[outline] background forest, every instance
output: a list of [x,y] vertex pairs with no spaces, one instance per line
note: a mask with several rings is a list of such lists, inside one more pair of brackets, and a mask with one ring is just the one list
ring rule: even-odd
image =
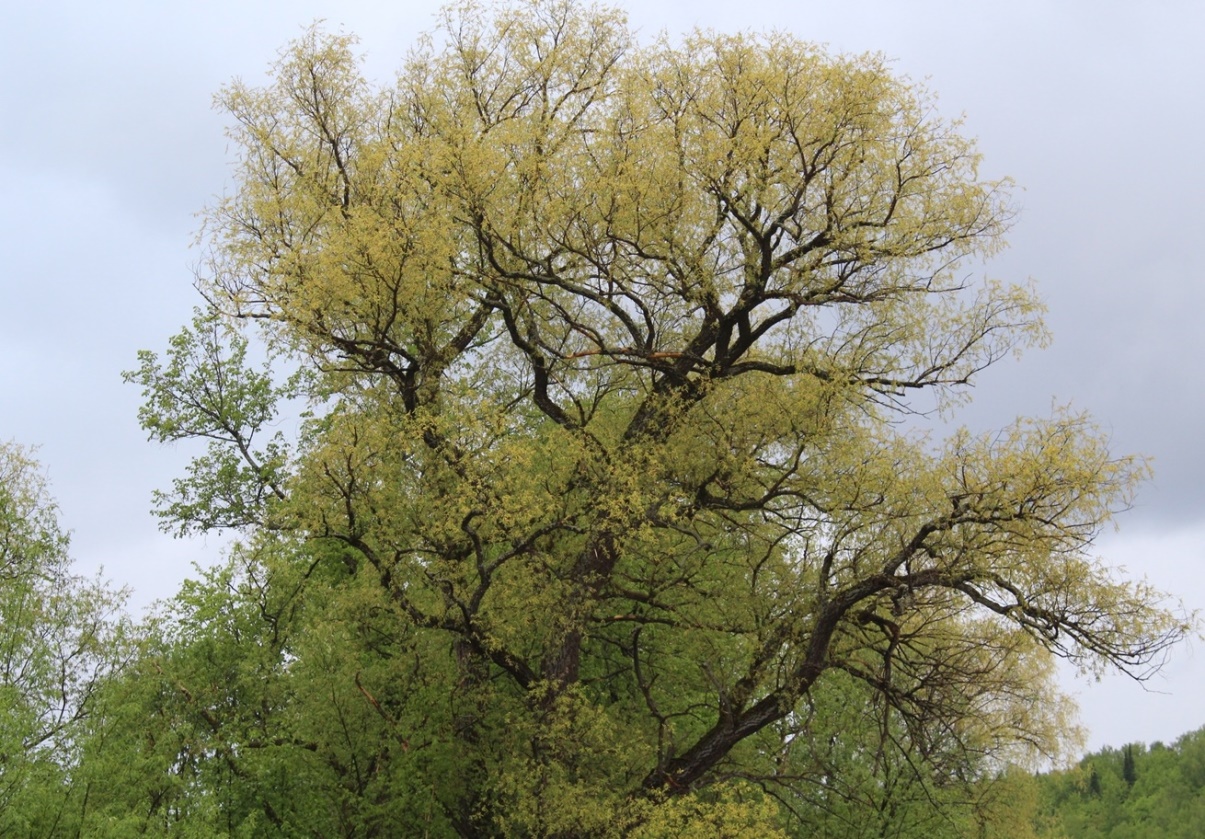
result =
[[125,378],[142,389],[141,424],[153,440],[206,446],[155,505],[167,531],[237,533],[228,554],[137,625],[121,615],[121,593],[73,575],[54,504],[29,452],[11,443],[0,452],[4,642],[0,830],[28,836],[1048,836],[1126,811],[1162,751],[1190,760],[1191,737],[1172,750],[1124,750],[1118,786],[1108,754],[1038,780],[1027,770],[1077,747],[1070,706],[1054,686],[1054,661],[1146,677],[1195,620],[1149,585],[1127,580],[1093,554],[1093,541],[1150,471],[1142,458],[1116,454],[1088,415],[1061,409],[986,434],[928,424],[927,415],[959,404],[984,368],[1047,337],[1032,287],[972,277],[970,266],[998,251],[1014,214],[1008,181],[980,179],[975,145],[938,114],[925,87],[894,76],[880,57],[834,55],[786,35],[703,33],[640,45],[618,11],[539,1],[512,8],[451,7],[387,87],[362,77],[352,38],[311,29],[281,53],[267,85],[232,83],[219,94],[237,153],[236,188],[204,212],[198,311],[162,355],[145,350]]
[[1158,837],[1181,839],[1198,836],[1205,811],[1205,728],[1182,736],[1173,744],[1131,744],[1119,749],[1107,748],[1085,756],[1074,769],[1038,776],[1047,836],[1065,836],[1069,839],[1144,839]]

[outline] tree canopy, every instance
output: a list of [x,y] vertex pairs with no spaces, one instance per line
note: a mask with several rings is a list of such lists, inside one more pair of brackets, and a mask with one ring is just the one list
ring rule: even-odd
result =
[[125,597],[99,580],[83,578],[73,572],[68,554],[69,535],[60,528],[57,510],[40,467],[29,450],[14,443],[0,442],[0,833],[15,835],[52,835],[70,804],[63,785],[68,767],[78,758],[78,744],[101,684],[128,656],[127,628],[119,613]]
[[[405,835],[422,816],[426,831],[464,835],[681,835],[686,823],[710,836],[803,832],[821,816],[850,831],[869,822],[841,814],[862,804],[898,814],[949,797],[985,813],[981,785],[1008,761],[1059,750],[1069,725],[1052,683],[1052,655],[1144,675],[1188,624],[1145,584],[1121,579],[1091,552],[1092,540],[1148,472],[1142,459],[1112,454],[1090,418],[1066,410],[983,435],[960,429],[941,442],[899,420],[957,403],[983,368],[1046,337],[1032,288],[970,276],[997,249],[1012,216],[1007,183],[979,178],[977,151],[922,86],[891,74],[882,57],[834,55],[785,34],[696,34],[641,44],[617,11],[554,1],[494,9],[457,5],[384,87],[362,77],[351,38],[312,30],[282,52],[265,87],[234,82],[220,94],[239,153],[235,189],[206,212],[199,287],[207,304],[161,359],[147,352],[128,377],[146,390],[141,420],[156,440],[208,439],[209,449],[159,502],[169,529],[237,528],[245,535],[228,571],[178,602],[172,638],[228,674],[168,691],[208,745],[190,747],[189,760],[244,780],[250,800],[228,804],[289,836],[295,807],[324,809],[331,835]],[[327,797],[300,802],[283,791],[273,753],[312,762]],[[257,323],[271,363],[262,370],[248,364],[247,324]],[[273,430],[286,406],[306,406],[294,439]],[[252,637],[256,651],[211,640]],[[195,667],[165,654],[156,666]]]

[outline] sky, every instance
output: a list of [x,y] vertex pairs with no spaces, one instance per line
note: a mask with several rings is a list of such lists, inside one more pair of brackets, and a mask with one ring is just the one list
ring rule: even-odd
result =
[[[959,420],[984,430],[1064,404],[1091,411],[1119,452],[1152,456],[1156,475],[1098,546],[1104,559],[1167,590],[1191,610],[1205,608],[1205,366],[1205,274],[1199,247],[1205,226],[1205,166],[1200,153],[1205,127],[1205,5],[1197,0],[983,2],[763,0],[680,2],[648,0],[627,12],[643,38],[692,30],[780,29],[840,52],[882,52],[897,73],[926,82],[947,117],[964,116],[964,132],[978,139],[985,177],[1013,177],[1020,214],[1005,251],[984,269],[994,278],[1035,281],[1048,307],[1053,345],[986,370]],[[225,541],[216,536],[179,541],[159,532],[149,511],[153,489],[168,487],[194,450],[151,445],[137,425],[138,389],[120,382],[140,349],[162,350],[199,301],[191,284],[198,211],[233,184],[225,118],[211,107],[212,94],[236,76],[256,84],[279,49],[315,20],[359,36],[369,77],[387,83],[418,35],[432,28],[439,1],[255,0],[62,2],[0,4],[0,438],[38,447],[81,569],[130,587],[135,609],[172,594],[193,565],[216,562]],[[1091,747],[1173,739],[1205,724],[1205,655],[1198,640],[1177,647],[1161,673],[1143,686],[1121,676],[1089,682],[1064,674],[1064,687],[1077,696]]]

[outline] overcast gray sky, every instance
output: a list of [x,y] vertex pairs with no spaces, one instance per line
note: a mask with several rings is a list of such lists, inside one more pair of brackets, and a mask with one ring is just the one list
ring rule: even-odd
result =
[[[1200,435],[1205,407],[1205,287],[1199,243],[1205,227],[1205,50],[1205,4],[1197,0],[996,2],[707,0],[693,3],[649,1],[628,11],[645,36],[695,27],[783,29],[843,52],[883,51],[901,74],[929,81],[947,115],[966,114],[966,131],[980,141],[986,175],[1015,177],[1022,211],[1008,250],[987,269],[1005,280],[1034,277],[1049,305],[1053,347],[987,371],[963,420],[980,427],[1000,426],[1019,414],[1047,414],[1054,400],[1091,410],[1111,434],[1116,450],[1154,456],[1157,476],[1100,546],[1107,558],[1173,592],[1191,609],[1205,606],[1205,455]],[[316,18],[360,36],[370,76],[387,81],[418,33],[431,28],[439,0],[360,2],[258,0],[47,2],[0,6],[0,438],[39,446],[83,570],[104,566],[107,576],[132,587],[137,606],[173,593],[194,562],[213,562],[221,540],[175,541],[159,533],[148,511],[152,489],[167,486],[190,453],[149,445],[136,423],[139,392],[119,381],[140,348],[161,350],[197,302],[190,284],[195,213],[230,184],[223,116],[210,109],[211,94],[235,75],[256,82],[278,49]],[[1204,725],[1205,666],[1192,645],[1184,645],[1146,691],[1125,679],[1067,683],[1079,698],[1093,746],[1173,738]]]

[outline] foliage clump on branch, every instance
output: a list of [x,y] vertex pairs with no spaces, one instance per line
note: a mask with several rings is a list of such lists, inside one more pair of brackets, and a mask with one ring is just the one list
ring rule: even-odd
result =
[[[1088,418],[1063,412],[983,436],[961,431],[939,446],[894,421],[919,405],[948,404],[989,364],[1046,336],[1031,288],[966,278],[967,265],[998,250],[1011,215],[1006,184],[978,178],[976,151],[921,87],[892,75],[877,56],[836,56],[786,35],[703,34],[639,45],[618,12],[552,1],[492,11],[458,6],[408,59],[394,86],[376,87],[361,77],[351,39],[311,31],[281,54],[267,87],[233,84],[220,95],[240,151],[236,190],[206,213],[209,259],[198,281],[210,308],[174,343],[165,366],[149,353],[130,377],[148,391],[142,422],[158,439],[209,438],[212,448],[160,507],[171,528],[238,527],[247,534],[226,587],[271,655],[253,665],[265,682],[293,680],[258,716],[215,698],[202,729],[228,744],[224,766],[272,804],[266,821],[285,832],[293,806],[247,779],[272,747],[329,767],[331,824],[377,824],[399,808],[432,830],[469,835],[678,835],[675,820],[716,826],[709,835],[858,823],[857,807],[904,815],[946,800],[984,808],[965,797],[1007,760],[1058,748],[1067,720],[1051,689],[1051,654],[1143,675],[1186,627],[1147,586],[1118,580],[1089,551],[1094,537],[1147,471],[1142,460],[1111,455]],[[270,352],[297,371],[286,388],[245,367],[237,323],[259,322]],[[262,442],[282,397],[307,398],[312,410],[294,446]]]

